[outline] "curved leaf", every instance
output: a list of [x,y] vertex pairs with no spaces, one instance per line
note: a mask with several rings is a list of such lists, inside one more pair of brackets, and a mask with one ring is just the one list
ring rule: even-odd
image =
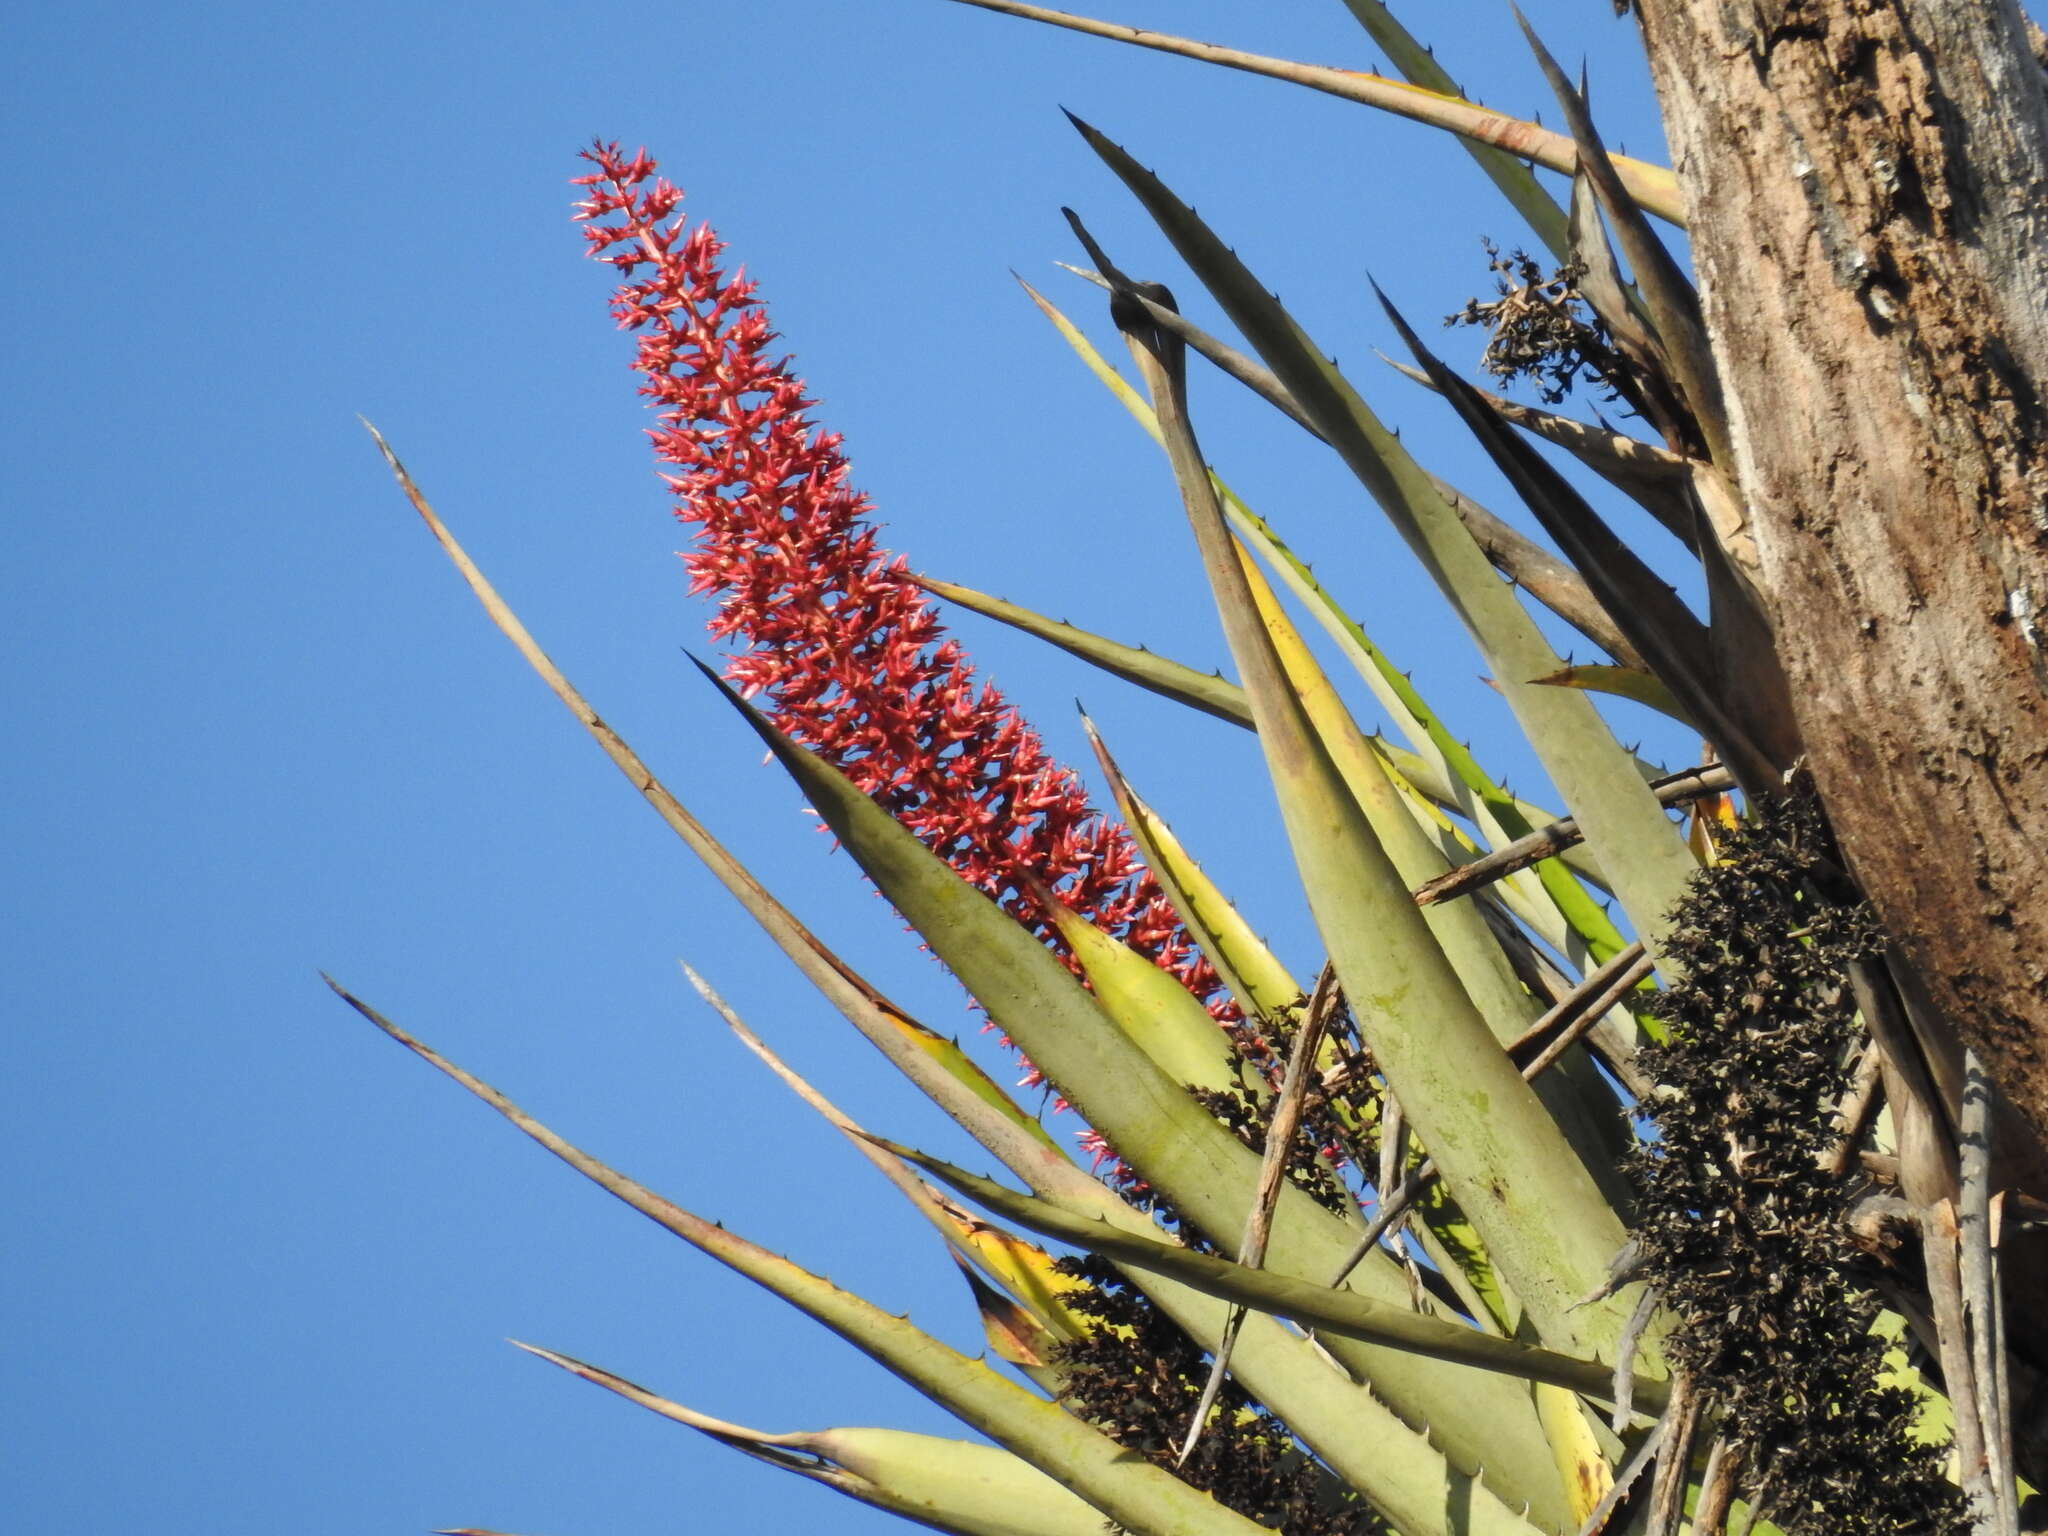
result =
[[[1238,547],[1248,588],[1290,686],[1301,701],[1308,721],[1391,861],[1396,874],[1410,889],[1442,874],[1448,866],[1441,850],[1423,831],[1377,755],[1371,749],[1248,554]],[[1436,907],[1425,908],[1425,922],[1482,1021],[1502,1046],[1515,1039],[1542,1010],[1518,977],[1483,908],[1468,903],[1455,922],[1429,921]],[[1614,1097],[1588,1064],[1565,1076],[1553,1076],[1537,1086],[1537,1095],[1564,1133],[1574,1152],[1609,1193],[1617,1189]],[[1487,1261],[1480,1271],[1489,1275],[1493,1266]]]
[[1416,358],[1552,538],[1557,541],[1650,668],[1719,747],[1721,756],[1752,786],[1776,781],[1780,770],[1763,756],[1724,695],[1706,626],[1674,591],[1618,536],[1557,470],[1495,416],[1468,386],[1428,350],[1382,293],[1381,304]]
[[[1477,915],[1439,935],[1409,921],[1400,864],[1389,858],[1386,837],[1398,837],[1416,870],[1441,867],[1275,603],[1231,534],[1186,416],[1182,346],[1127,306],[1118,320],[1147,379],[1165,444],[1254,715],[1307,894],[1354,1015],[1393,1087],[1436,1148],[1455,1195],[1466,1204],[1512,1278],[1541,1289],[1535,1314],[1554,1335],[1572,1336],[1577,1306],[1565,1306],[1559,1289],[1584,1279],[1583,1237],[1608,1252],[1620,1230],[1603,1196],[1518,1076],[1514,1083],[1458,963],[1433,938],[1469,949],[1470,980],[1501,1010],[1500,1038],[1526,1020],[1525,998],[1483,926],[1465,943]],[[1505,1170],[1511,1160],[1523,1163],[1522,1185],[1542,1185],[1544,1208],[1569,1229],[1562,1238],[1515,1219]],[[1470,1110],[1492,1094],[1502,1101],[1488,1113]],[[1447,1072],[1477,1079],[1453,1091]],[[1092,242],[1089,253],[1115,275]]]
[[977,1219],[931,1187],[878,1145],[877,1141],[792,1068],[745,1023],[731,1006],[685,962],[681,967],[697,992],[724,1020],[742,1043],[790,1088],[880,1170],[914,1207],[947,1241],[964,1267],[969,1258],[1031,1310],[1031,1315],[1059,1338],[1076,1339],[1090,1331],[1086,1320],[1067,1306],[1067,1298],[1086,1284],[1057,1272],[1041,1249]]
[[522,1343],[519,1347],[625,1399],[762,1462],[822,1484],[863,1503],[958,1536],[1102,1536],[1103,1513],[1024,1460],[996,1447],[889,1429],[851,1427],[773,1435],[701,1414],[604,1370],[564,1355]]
[[[1570,137],[1477,105],[1458,96],[1399,82],[1374,74],[1297,63],[1008,0],[956,0],[975,7],[1298,84],[1457,134],[1473,145],[1491,147],[1569,175],[1576,161]],[[1616,170],[1632,196],[1645,210],[1677,224],[1684,220],[1674,174],[1668,168],[1616,156]]]
[[941,1205],[956,1222],[959,1247],[973,1254],[986,1271],[997,1276],[1026,1314],[1041,1327],[1047,1340],[1054,1344],[1077,1341],[1094,1331],[1097,1324],[1070,1305],[1075,1296],[1089,1292],[1088,1283],[1057,1270],[1055,1260],[1042,1249],[1009,1232],[982,1221],[947,1199]]
[[[1569,257],[1569,230],[1566,217],[1523,160],[1495,146],[1465,140],[1466,151],[1561,263]],[[1463,97],[1462,93],[1429,49],[1415,39],[1393,16],[1381,0],[1346,0],[1347,6],[1377,44],[1384,48],[1396,68],[1413,84],[1446,96]]]
[[330,982],[344,1001],[389,1036],[457,1082],[558,1158],[677,1237],[815,1319],[989,1438],[1041,1469],[1057,1469],[1058,1478],[1100,1512],[1135,1531],[1165,1536],[1258,1536],[1259,1527],[1128,1451],[1085,1423],[897,1317],[716,1224],[701,1219],[565,1141],[498,1092]]
[[[1260,551],[1336,640],[1416,751],[1408,752],[1381,740],[1377,746],[1408,781],[1439,804],[1475,818],[1495,846],[1520,834],[1502,829],[1488,805],[1496,801],[1513,826],[1540,826],[1559,819],[1555,814],[1515,799],[1485,776],[1468,752],[1425,707],[1408,679],[1393,666],[1277,534],[1212,473],[1212,478],[1238,533]],[[1544,871],[1538,874],[1560,908],[1560,915],[1547,918],[1537,908],[1543,897],[1532,879],[1512,887],[1520,914],[1561,952],[1570,946],[1561,925],[1566,914],[1596,952],[1617,951],[1624,941],[1602,911],[1560,872]],[[1020,280],[1025,290],[1094,375],[1105,384],[1156,443],[1162,440],[1154,411],[1062,313]],[[1240,688],[1229,683],[1214,696],[1232,708],[1229,718],[1250,728],[1251,715]],[[1576,848],[1565,861],[1604,887],[1596,859]],[[1172,663],[1171,684],[1191,691],[1205,675]],[[1072,646],[1074,653],[1095,661],[1093,650]],[[1086,632],[1075,631],[1071,637],[1046,636],[1061,644]]]
[[[1498,1502],[1472,1482],[1480,1468],[1505,1491],[1536,1487],[1543,1454],[1540,1426],[1511,1399],[1490,1403],[1402,1377],[1398,1360],[1378,1361],[1362,1346],[1342,1346],[1345,1362],[1361,1379],[1388,1363],[1384,1399],[1331,1367],[1316,1347],[1267,1319],[1252,1319],[1236,1346],[1236,1374],[1258,1398],[1283,1416],[1326,1463],[1414,1536],[1434,1536],[1462,1523],[1474,1498],[1488,1511]],[[389,447],[370,429],[405,494],[493,620],[654,809],[703,861],[805,974],[900,1070],[1041,1197],[1108,1222],[1154,1231],[1149,1220],[1079,1168],[1012,1104],[1000,1108],[985,1096],[1002,1092],[981,1076],[982,1092],[958,1069],[958,1048],[909,1019],[821,944],[701,827],[553,665],[431,508]],[[1199,1343],[1212,1348],[1222,1333],[1228,1306],[1159,1275],[1144,1281],[1146,1293]],[[1334,1265],[1347,1240],[1331,1235],[1305,1262]],[[1556,1529],[1564,1515],[1539,1496],[1532,1507],[1548,1529]],[[1415,1431],[1433,1425],[1435,1445]]]
[[1625,1236],[1613,1209],[1540,1101],[1515,1070],[1411,899],[1390,856],[1337,770],[1257,611],[1242,560],[1186,416],[1181,350],[1145,322],[1130,332],[1231,651],[1252,706],[1265,759],[1312,913],[1362,1036],[1498,1266],[1547,1341],[1591,1354],[1620,1332],[1619,1308],[1581,1309],[1571,1302],[1598,1282],[1601,1255],[1618,1251]]
[[[1563,449],[1649,513],[1663,529],[1691,551],[1698,551],[1697,514],[1687,491],[1695,472],[1694,461],[1610,428],[1596,427],[1474,387],[1474,393],[1499,418]],[[1425,371],[1382,354],[1382,360],[1404,377],[1433,391],[1437,388]]]
[[[1384,768],[1247,552],[1233,543],[1249,597],[1288,687],[1299,701],[1305,721],[1386,853],[1397,878],[1410,888],[1447,870],[1441,850],[1421,832]],[[1532,1000],[1516,978],[1478,909],[1469,907],[1456,923],[1429,926],[1470,1000],[1501,1041],[1512,1039],[1536,1013]]]
[[1027,1308],[983,1279],[960,1253],[952,1255],[974,1297],[989,1349],[1032,1381],[1049,1397],[1058,1398],[1066,1386],[1067,1377],[1057,1364],[1062,1337]]
[[1684,393],[1687,408],[1716,465],[1733,465],[1727,416],[1696,292],[1682,266],[1647,223],[1636,190],[1618,158],[1609,154],[1592,122],[1586,99],[1563,72],[1518,9],[1515,18],[1562,110],[1575,146],[1573,174],[1583,173],[1612,225],[1655,333],[1655,343],[1668,378]]
[[[1531,808],[1500,785],[1425,701],[1410,676],[1400,670],[1267,522],[1229,496],[1225,505],[1234,528],[1269,564],[1330,635],[1422,760],[1431,764],[1453,787],[1458,808],[1472,821],[1495,848],[1524,834]],[[1604,910],[1584,890],[1560,862],[1536,867],[1528,877],[1508,884],[1502,893],[1536,933],[1562,953],[1573,954],[1574,943],[1597,959],[1626,942]]]
[[558,669],[435,512],[381,434],[365,424],[405,495],[493,622],[641,796],[823,995],[897,1068],[1002,1163],[1043,1194],[1057,1188],[1072,1192],[1099,1187],[1055,1144],[1043,1128],[950,1041],[912,1020],[821,942],[734,857],[674,795]]

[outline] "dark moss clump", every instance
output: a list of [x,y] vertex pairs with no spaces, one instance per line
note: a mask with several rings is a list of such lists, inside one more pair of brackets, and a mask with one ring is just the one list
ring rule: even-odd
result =
[[1794,1532],[1847,1536],[1918,1536],[1961,1531],[1967,1522],[1961,1495],[1941,1474],[1941,1453],[1912,1439],[1913,1399],[1903,1390],[1877,1385],[1886,1344],[1868,1333],[1879,1304],[1854,1278],[1857,1257],[1843,1220],[1858,1181],[1826,1173],[1822,1159],[1838,1139],[1834,1116],[1860,1030],[1846,975],[1851,963],[1879,951],[1881,938],[1868,909],[1822,894],[1844,888],[1831,836],[1812,801],[1791,797],[1730,839],[1722,862],[1696,877],[1671,948],[1687,979],[1664,993],[1658,1011],[1673,1033],[1644,1063],[1661,1085],[1648,1109],[1657,1134],[1636,1153],[1631,1170],[1642,1196],[1639,1233],[1648,1279],[1679,1321],[1668,1351],[1722,1409],[1724,1431],[1748,1447],[1751,1485],[1766,1484],[1774,1519]]
[[[1171,1470],[1207,1379],[1207,1357],[1168,1319],[1106,1263],[1090,1258],[1060,1260],[1060,1270],[1090,1281],[1091,1291],[1071,1298],[1070,1305],[1102,1324],[1089,1338],[1063,1346],[1056,1361],[1067,1379],[1062,1396],[1080,1416],[1152,1463]],[[1180,1477],[1246,1518],[1294,1536],[1365,1536],[1385,1529],[1367,1507],[1298,1446],[1285,1425],[1227,1381],[1206,1431]]]
[[[1288,1169],[1290,1179],[1328,1209],[1341,1212],[1351,1208],[1340,1171],[1371,1150],[1379,1113],[1375,1069],[1344,999],[1339,993],[1326,1027],[1324,1074],[1310,1083]],[[1222,1030],[1249,1081],[1263,1076],[1269,1088],[1278,1084],[1311,1000],[1304,994],[1274,1017],[1250,1014]],[[1264,1154],[1270,1105],[1246,1086],[1214,1091],[1189,1083],[1184,1089],[1252,1151]],[[1224,1252],[1216,1234],[1204,1233],[1164,1196],[1119,1162],[1108,1171],[1108,1182],[1135,1208],[1148,1213],[1199,1252]],[[1219,1235],[1234,1241],[1236,1232]]]
[[[1311,1103],[1304,1114],[1310,1136],[1298,1137],[1288,1161],[1288,1177],[1326,1208],[1340,1213],[1348,1209],[1346,1197],[1333,1166],[1318,1159],[1315,1138],[1319,1105]],[[1250,1093],[1241,1089],[1219,1092],[1190,1087],[1188,1092],[1248,1148],[1263,1155],[1266,1144],[1265,1112]]]
[[[1342,1212],[1350,1207],[1339,1169],[1371,1151],[1379,1114],[1373,1064],[1360,1039],[1347,1004],[1339,997],[1324,1036],[1330,1059],[1327,1071],[1311,1078],[1303,1103],[1301,1128],[1289,1153],[1288,1176],[1327,1209]],[[1189,1086],[1190,1093],[1251,1150],[1264,1155],[1270,1108],[1245,1088],[1217,1092]],[[1283,1071],[1310,1000],[1304,996],[1290,1015],[1271,1020],[1247,1021],[1276,1076]]]

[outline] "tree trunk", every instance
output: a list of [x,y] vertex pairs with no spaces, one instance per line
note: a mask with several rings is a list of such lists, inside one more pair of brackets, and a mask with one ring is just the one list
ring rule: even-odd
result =
[[1903,952],[1923,997],[1979,1052],[2017,1110],[2048,1140],[2048,401],[2048,93],[2018,8],[2007,0],[1639,0],[1638,9],[1687,204],[1695,262],[1755,551],[1754,577],[1773,621],[1806,759],[1853,871]]

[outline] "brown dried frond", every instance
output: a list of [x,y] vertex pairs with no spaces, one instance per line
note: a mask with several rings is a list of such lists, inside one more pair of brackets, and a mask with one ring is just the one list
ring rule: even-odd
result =
[[1560,403],[1582,376],[1614,393],[1623,374],[1604,327],[1580,294],[1577,284],[1586,270],[1582,262],[1570,263],[1546,275],[1536,261],[1521,249],[1506,255],[1491,240],[1484,242],[1498,297],[1491,301],[1469,300],[1463,310],[1446,318],[1445,324],[1483,327],[1490,335],[1480,366],[1503,384],[1527,377],[1546,403]]

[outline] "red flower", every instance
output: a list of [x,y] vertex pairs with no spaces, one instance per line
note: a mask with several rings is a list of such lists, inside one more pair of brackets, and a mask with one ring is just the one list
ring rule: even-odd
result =
[[583,156],[597,168],[574,183],[590,190],[575,209],[593,257],[613,265],[624,279],[611,304],[621,327],[639,333],[635,366],[659,416],[650,436],[696,545],[685,555],[692,591],[718,598],[710,632],[743,648],[728,660],[727,675],[747,695],[761,697],[775,724],[835,764],[902,823],[1055,948],[1063,948],[1033,894],[1034,883],[1178,975],[1225,1020],[1236,1014],[1118,823],[1093,810],[1074,772],[1049,758],[1038,736],[990,683],[979,683],[957,642],[946,637],[925,593],[904,577],[905,561],[878,548],[867,499],[853,487],[839,436],[813,426],[802,381],[767,348],[778,339],[750,282],[719,267],[722,243],[708,226],[673,217],[683,197],[642,150],[628,160],[615,144],[599,144]]

